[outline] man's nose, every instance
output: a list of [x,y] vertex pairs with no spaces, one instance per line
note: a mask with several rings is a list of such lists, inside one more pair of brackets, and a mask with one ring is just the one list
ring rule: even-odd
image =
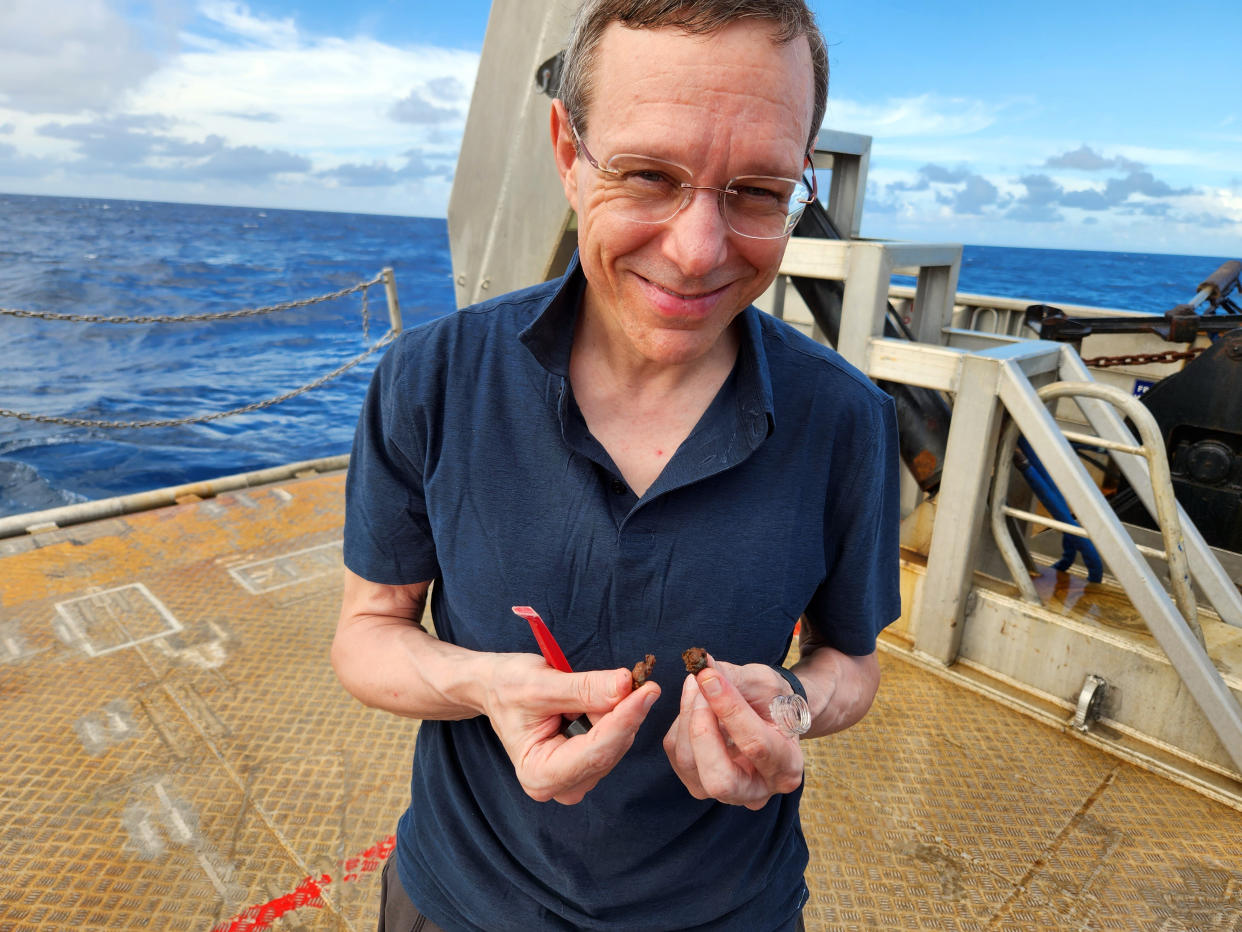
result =
[[731,231],[721,212],[718,192],[712,189],[695,189],[691,193],[690,201],[667,223],[668,230],[665,239],[665,251],[686,276],[691,277],[702,275],[723,263],[728,249],[728,241]]

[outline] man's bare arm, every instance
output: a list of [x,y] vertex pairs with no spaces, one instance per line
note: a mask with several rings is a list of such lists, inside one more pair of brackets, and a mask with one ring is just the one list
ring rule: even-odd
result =
[[862,656],[848,655],[828,645],[818,638],[804,618],[799,639],[800,659],[792,668],[805,688],[812,717],[811,727],[803,738],[814,738],[843,730],[859,722],[871,707],[880,682],[880,670],[875,652]]
[[364,704],[400,715],[422,719],[457,720],[476,716],[484,711],[483,683],[485,655],[448,644],[431,635],[420,624],[430,585],[430,581],[398,586],[375,584],[346,569],[341,612],[331,651],[332,665],[344,687]]
[[[345,688],[366,705],[413,718],[455,720],[486,714],[514,765],[517,778],[528,794],[542,801],[578,802],[609,772],[631,745],[638,729],[660,692],[654,681],[632,693],[628,669],[564,674],[549,667],[538,653],[491,653],[470,650],[443,642],[419,625],[430,583],[393,586],[372,583],[346,569],[341,614],[331,652],[332,665]],[[586,735],[567,740],[560,732],[563,715],[591,714],[595,725]]]

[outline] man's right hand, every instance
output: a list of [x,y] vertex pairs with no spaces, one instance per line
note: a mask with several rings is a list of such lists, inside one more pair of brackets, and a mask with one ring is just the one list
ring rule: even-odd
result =
[[[530,796],[539,801],[555,800],[564,804],[576,804],[609,773],[629,748],[660,691],[653,681],[632,692],[630,672],[626,669],[572,673],[554,671],[536,654],[490,654],[491,674],[488,678],[483,710],[512,760],[519,783]],[[565,719],[584,713],[593,721],[589,733],[569,738],[560,733]]]
[[[482,653],[443,642],[422,628],[419,622],[427,598],[429,581],[399,587],[374,583],[346,570],[342,608],[332,649],[332,663],[343,686],[367,706],[418,719],[458,720],[486,714],[510,757],[521,786],[533,799],[577,803],[613,768],[629,748],[660,690],[653,681],[632,692],[628,669],[567,673],[552,669],[537,653]],[[586,712],[594,724],[589,733],[569,739],[560,734],[564,716],[575,717]]]

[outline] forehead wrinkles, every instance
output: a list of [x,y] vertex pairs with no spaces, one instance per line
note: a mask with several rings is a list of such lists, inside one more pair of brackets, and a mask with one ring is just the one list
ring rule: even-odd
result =
[[784,54],[791,50],[768,43],[747,61],[735,61],[722,71],[720,55],[725,49],[712,47],[711,37],[656,35],[648,46],[634,40],[635,36],[606,36],[600,50],[589,133],[606,150],[603,157],[619,151],[637,152],[700,167],[736,151],[761,164],[740,169],[788,172],[800,169],[810,111],[810,63],[802,80],[787,80],[795,56]]
[[726,120],[719,119],[720,109],[709,104],[662,107],[663,112],[641,122],[599,119],[594,131],[606,158],[619,153],[649,156],[678,164],[694,173],[723,171],[728,175],[751,174],[798,175],[802,166],[803,142],[796,133],[783,132],[768,118],[743,116]]

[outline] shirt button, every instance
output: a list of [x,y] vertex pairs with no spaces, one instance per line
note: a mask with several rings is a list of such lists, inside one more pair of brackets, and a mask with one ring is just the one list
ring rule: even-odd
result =
[[610,485],[612,492],[618,495],[624,494],[626,492],[627,488],[625,484],[622,480],[614,478],[611,482]]

